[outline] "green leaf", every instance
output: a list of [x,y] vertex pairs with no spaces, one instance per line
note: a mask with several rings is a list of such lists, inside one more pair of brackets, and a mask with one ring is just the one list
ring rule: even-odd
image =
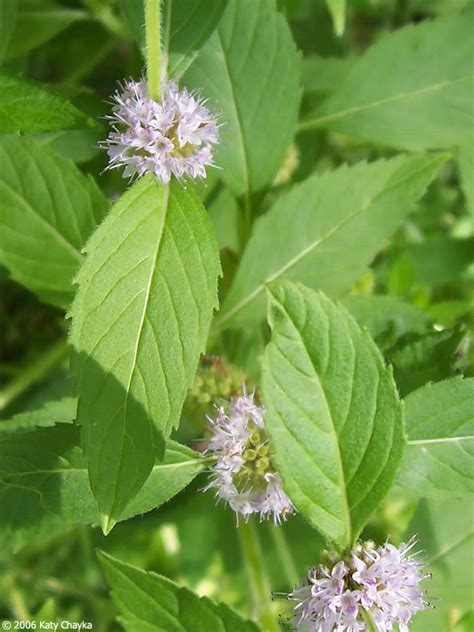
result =
[[[179,78],[191,64],[198,55],[200,50],[215,29],[227,4],[227,0],[165,0],[162,4],[163,42],[163,49],[167,55],[168,75],[175,78]],[[121,0],[121,5],[132,34],[141,48],[145,48],[145,28],[144,5],[143,0]]]
[[77,399],[70,397],[65,397],[59,400],[47,402],[42,408],[20,413],[7,420],[0,421],[0,436],[7,434],[14,434],[15,436],[42,427],[50,427],[60,423],[71,423],[76,419],[77,413]]
[[0,139],[0,262],[7,268],[14,279],[39,296],[41,300],[66,308],[72,299],[73,291],[72,280],[82,260],[81,250],[85,242],[105,214],[108,204],[92,178],[81,174],[73,163],[27,137],[12,136]]
[[[54,527],[64,529],[76,524],[99,524],[100,515],[89,485],[87,466],[80,447],[80,431],[77,426],[68,423],[59,423],[53,427],[41,428],[26,433],[22,427],[20,433],[0,433],[0,541],[2,548],[16,548],[30,539],[34,539]],[[169,440],[162,462],[156,458],[149,477],[122,517],[123,520],[152,510],[166,502],[189,484],[204,467],[207,462],[194,451]],[[61,420],[59,410],[52,409],[51,423]],[[62,418],[64,422],[70,422],[70,411],[65,409]],[[45,410],[37,412],[39,423],[43,424]]]
[[252,622],[243,619],[229,607],[222,603],[217,604],[206,597],[201,598],[186,588],[179,586],[170,580],[152,572],[146,572],[118,560],[103,552],[99,552],[99,557],[112,590],[114,600],[122,614],[120,621],[128,632],[146,630],[150,632],[211,632],[258,632],[258,626]]
[[99,154],[100,148],[98,144],[103,139],[104,135],[103,129],[97,127],[93,129],[65,130],[46,134],[36,135],[35,138],[42,146],[48,146],[61,155],[77,164],[81,164],[87,162]]
[[384,37],[370,48],[355,66],[339,89],[303,122],[303,128],[323,127],[355,136],[373,142],[413,150],[447,147],[462,143],[473,127],[473,113],[472,106],[474,41],[472,37],[474,11],[464,13],[405,27]]
[[454,328],[459,319],[468,314],[474,309],[474,297],[470,300],[452,300],[436,302],[426,308],[426,313],[436,322],[447,328]]
[[120,517],[127,503],[136,495],[151,471],[157,447],[178,424],[187,389],[191,387],[200,353],[204,350],[213,311],[217,304],[217,280],[220,270],[217,245],[210,221],[202,205],[190,186],[185,189],[176,182],[165,188],[152,176],[141,179],[119,200],[86,246],[87,256],[77,278],[79,287],[71,312],[72,318],[71,341],[77,354],[73,367],[79,399],[78,419],[83,428],[83,445],[88,462],[92,488],[102,513],[111,524]]
[[0,63],[8,46],[11,36],[14,29],[17,15],[17,7],[18,3],[17,0],[3,0],[0,4]]
[[470,508],[465,499],[453,499],[440,503],[421,501],[406,536],[407,540],[412,534],[419,536],[420,548],[424,550],[423,556],[427,563],[427,572],[432,572],[432,579],[425,582],[424,586],[428,594],[428,602],[432,597],[435,607],[424,612],[417,614],[410,626],[410,630],[414,632],[446,632],[451,626],[453,619],[452,615],[472,607],[472,588],[474,584],[474,523],[469,516]]
[[334,26],[335,33],[340,37],[344,32],[345,27],[346,11],[346,0],[326,0],[327,6],[332,18]]
[[168,76],[179,78],[197,57],[202,47],[215,29],[226,7],[227,0],[188,0],[184,2],[177,0],[165,0],[163,7],[163,20],[167,27],[164,38],[164,45],[168,52]]
[[122,12],[131,34],[139,46],[144,50],[145,46],[145,25],[144,0],[119,0]]
[[63,129],[83,126],[87,125],[87,118],[70,103],[62,98],[46,91],[37,83],[0,74],[0,133],[36,133],[56,131]]
[[399,484],[421,495],[435,498],[460,495],[474,492],[474,378],[467,379],[454,378],[435,384],[429,384],[410,394],[405,400],[405,414],[408,443],[397,479]]
[[85,19],[88,15],[85,11],[68,8],[62,4],[50,2],[46,0],[23,0],[19,6],[14,30],[10,37],[10,41],[4,56],[6,61],[27,53],[48,41],[61,32],[74,22]]
[[412,244],[405,249],[405,253],[410,257],[414,265],[416,276],[416,283],[427,285],[431,287],[438,287],[459,279],[463,273],[474,260],[474,238],[468,239],[451,238],[443,236],[438,236],[427,239],[420,243]]
[[[230,252],[237,253],[239,250],[239,210],[237,202],[232,194],[226,187],[221,187],[223,188],[206,203],[210,217],[213,223],[220,249],[225,251],[229,254]],[[223,282],[228,282],[228,275],[224,274]]]
[[380,348],[384,348],[393,345],[397,339],[406,334],[411,333],[423,334],[427,331],[430,319],[423,311],[414,305],[403,301],[393,296],[373,295],[356,295],[345,298],[343,303],[361,326],[366,327]]
[[332,93],[337,89],[352,68],[355,62],[353,57],[344,58],[334,57],[325,58],[313,55],[302,59],[302,80],[305,91],[311,93]]
[[236,196],[247,196],[265,189],[272,181],[294,136],[300,100],[300,89],[299,85],[300,65],[298,55],[287,24],[282,15],[277,12],[274,0],[229,0],[227,8],[215,32],[201,50],[197,58],[183,78],[187,86],[198,89],[209,99],[213,108],[222,113],[221,142],[216,160],[218,165],[223,168],[222,178]]
[[402,397],[431,381],[437,382],[454,375],[461,360],[458,353],[466,337],[465,332],[460,328],[452,330],[436,331],[416,336],[408,336],[402,339],[386,354],[388,360],[393,366],[395,380]]
[[263,393],[267,410],[266,425],[273,447],[275,465],[281,475],[287,492],[298,510],[325,536],[341,549],[351,546],[391,485],[400,461],[405,443],[401,406],[390,370],[367,332],[361,329],[347,311],[319,292],[315,292],[301,285],[287,282],[269,285],[269,321],[272,331],[272,339],[265,352],[263,363]]
[[334,297],[342,296],[362,274],[375,255],[384,245],[385,241],[402,222],[446,158],[442,155],[420,155],[402,156],[369,164],[361,163],[352,167],[344,166],[335,171],[314,175],[292,189],[278,200],[266,215],[257,221],[231,288],[217,320],[220,326],[231,326],[253,324],[264,316],[264,285],[281,277],[301,281]]

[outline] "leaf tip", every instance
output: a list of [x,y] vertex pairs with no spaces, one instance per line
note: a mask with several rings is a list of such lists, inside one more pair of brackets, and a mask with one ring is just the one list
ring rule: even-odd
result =
[[345,29],[345,19],[343,16],[341,19],[337,19],[334,23],[334,27],[335,33],[337,37],[341,37],[344,33]]
[[101,515],[101,525],[102,531],[104,535],[105,536],[109,535],[112,530],[116,524],[116,520],[114,519],[110,516],[106,514]]

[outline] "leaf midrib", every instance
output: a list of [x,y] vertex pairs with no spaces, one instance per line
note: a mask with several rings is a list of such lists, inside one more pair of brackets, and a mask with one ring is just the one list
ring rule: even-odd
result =
[[395,95],[343,110],[324,116],[307,119],[302,121],[299,126],[299,130],[309,129],[331,121],[340,119],[350,115],[405,99],[407,99],[431,92],[437,91],[454,84],[474,78],[474,75],[468,75],[455,79],[447,80],[408,92],[402,92]]
[[80,10],[62,8],[60,9],[53,8],[50,10],[36,10],[32,9],[28,10],[24,10],[19,13],[18,18],[22,19],[29,18],[29,19],[38,17],[47,19],[54,18],[60,18],[89,19],[89,15],[86,11]]
[[408,447],[409,446],[428,445],[432,444],[455,443],[463,442],[465,441],[474,440],[474,435],[461,435],[461,436],[430,439],[418,440],[412,440],[407,442]]
[[[126,392],[124,404],[124,412],[120,445],[119,452],[120,456],[119,463],[119,469],[123,461],[122,457],[124,449],[125,438],[127,434],[126,429],[126,423],[131,386],[137,366],[137,359],[140,347],[147,314],[153,279],[162,242],[163,233],[169,206],[170,185],[165,185],[161,202],[164,208],[158,229],[155,250],[150,268],[150,272],[147,284],[142,312],[137,334]],[[117,472],[112,496],[113,502],[111,509],[111,514],[113,513],[116,499],[119,477]],[[149,188],[156,183],[152,182]]]
[[437,562],[467,541],[474,536],[474,530],[471,531],[452,544],[450,544],[443,549],[440,550],[435,556],[428,560],[428,564],[431,565]]
[[327,397],[319,376],[303,339],[296,324],[286,308],[280,300],[272,293],[272,298],[281,308],[286,314],[298,336],[311,367],[313,371],[314,380],[318,385],[323,397],[323,401],[327,411],[328,417],[331,421],[338,460],[339,479],[342,484],[341,488],[345,509],[345,518],[344,522],[346,527],[347,539],[343,546],[349,546],[352,541],[352,529],[351,516],[350,512],[342,458],[338,435]]
[[64,247],[80,262],[82,259],[80,252],[58,231],[54,229],[42,215],[35,210],[27,200],[22,197],[8,184],[4,180],[0,180],[0,190],[2,186],[7,189],[19,203],[44,225],[49,233],[54,237],[56,241]]
[[[51,475],[56,474],[82,473],[87,474],[88,470],[86,464],[84,467],[76,468],[58,468],[50,470],[40,470],[10,473],[6,475],[0,476],[0,482],[6,485],[12,485],[13,483],[7,481],[8,477],[23,476],[33,476],[43,474]],[[187,461],[181,461],[177,463],[170,463],[166,464],[160,463],[154,465],[150,473],[150,477],[157,469],[161,471],[166,469],[173,470],[179,469],[183,467],[197,465],[204,465],[205,463],[202,458],[197,458],[195,459],[191,459]]]

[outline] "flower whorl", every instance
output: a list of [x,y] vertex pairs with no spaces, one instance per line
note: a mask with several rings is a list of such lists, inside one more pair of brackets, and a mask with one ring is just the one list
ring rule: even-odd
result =
[[271,464],[270,455],[270,448],[264,425],[265,408],[254,403],[254,393],[248,395],[244,388],[243,395],[234,399],[226,406],[221,406],[215,419],[209,418],[210,428],[212,435],[207,449],[218,457],[214,466],[212,480],[205,489],[215,488],[217,497],[226,501],[237,514],[247,519],[252,513],[259,513],[261,520],[272,517],[275,524],[279,523],[295,510],[292,503],[283,490],[280,477]]
[[365,632],[369,630],[364,614],[369,613],[377,630],[381,632],[393,631],[395,623],[401,632],[408,632],[408,624],[417,612],[426,609],[427,605],[424,599],[424,594],[419,585],[421,581],[429,577],[423,570],[423,564],[408,553],[417,542],[414,537],[406,544],[402,544],[398,547],[388,543],[376,548],[371,542],[354,548],[347,561],[338,560],[330,567],[322,565],[310,571],[306,583],[288,595],[289,599],[297,602],[293,610],[295,615],[297,632]]
[[135,178],[152,172],[162,183],[168,183],[172,175],[179,179],[187,176],[191,178],[206,177],[205,167],[213,165],[213,146],[218,143],[218,128],[215,117],[211,114],[201,98],[185,89],[179,90],[174,82],[163,83],[161,90],[162,96],[160,104],[148,96],[146,81],[129,80],[113,96],[113,114],[108,116],[112,129],[102,147],[106,149],[109,157],[109,169],[124,167],[124,177]]

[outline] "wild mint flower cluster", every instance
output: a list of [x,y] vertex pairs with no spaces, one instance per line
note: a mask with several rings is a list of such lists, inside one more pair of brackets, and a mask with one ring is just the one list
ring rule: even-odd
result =
[[204,105],[204,101],[195,94],[185,89],[179,91],[175,83],[169,82],[162,85],[160,104],[148,96],[146,82],[129,80],[113,96],[114,105],[113,114],[107,117],[111,124],[112,130],[102,145],[106,150],[110,159],[108,169],[125,167],[123,175],[132,179],[151,172],[165,185],[172,175],[179,179],[187,177],[194,178],[206,178],[206,166],[213,166],[213,147],[218,141],[218,127],[215,118]]
[[207,450],[216,455],[217,460],[213,468],[212,479],[206,489],[215,488],[217,497],[227,502],[234,511],[245,520],[253,513],[259,514],[261,520],[272,517],[275,524],[279,523],[295,510],[292,503],[283,490],[280,477],[273,467],[271,461],[270,447],[264,424],[265,407],[254,404],[255,394],[247,394],[245,387],[243,395],[232,400],[225,406],[219,407],[216,419],[208,418],[212,435]]
[[422,563],[409,554],[416,542],[415,538],[397,548],[389,543],[377,548],[370,542],[356,547],[351,553],[348,561],[334,561],[332,567],[322,565],[310,571],[305,585],[293,591],[288,597],[297,602],[294,611],[297,632],[358,632],[371,630],[364,618],[364,611],[369,612],[378,632],[392,631],[397,624],[399,632],[407,632],[409,624],[414,614],[428,607],[419,584],[430,575],[424,573]]

